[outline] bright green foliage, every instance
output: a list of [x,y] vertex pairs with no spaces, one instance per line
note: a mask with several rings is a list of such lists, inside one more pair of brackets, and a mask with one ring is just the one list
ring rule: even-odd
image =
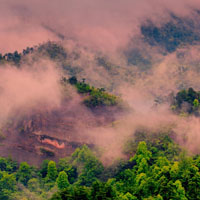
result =
[[140,168],[143,167],[145,167],[147,165],[147,161],[150,160],[151,156],[151,152],[149,151],[148,151],[147,147],[146,142],[142,141],[144,142],[140,142],[137,149],[136,155],[132,158],[131,159],[135,160],[137,164],[138,164]]
[[59,189],[62,190],[69,186],[69,183],[67,174],[63,171],[61,171],[58,176],[57,180],[57,184]]
[[89,93],[93,90],[92,89],[89,84],[87,84],[84,82],[77,82],[75,85],[79,93]]
[[79,147],[72,155],[72,161],[73,159],[72,166],[73,164],[76,168],[77,167],[79,175],[79,184],[88,185],[86,186],[91,185],[102,172],[103,170],[103,166],[101,162],[100,162],[86,145],[83,146],[83,147],[79,149]]
[[198,109],[199,105],[199,103],[198,99],[195,99],[193,102],[194,109]]
[[11,195],[16,189],[16,179],[14,175],[15,174],[9,174],[6,172],[1,172],[0,170],[0,199],[5,200],[9,199],[9,198]]
[[56,181],[57,175],[58,175],[57,172],[56,163],[54,161],[50,161],[48,164],[47,174],[48,180],[52,181]]
[[22,162],[20,165],[19,170],[17,172],[16,176],[18,181],[24,184],[24,185],[28,185],[27,184],[29,180],[30,178],[31,180],[32,174],[32,169],[26,162]]
[[116,96],[109,94],[105,92],[100,89],[92,89],[91,93],[90,91],[90,96],[85,99],[84,102],[86,105],[86,106],[90,107],[105,106],[112,106],[117,105],[118,101],[117,103],[118,100]]
[[137,200],[137,198],[128,192],[126,194],[122,194],[117,198],[120,200]]
[[74,77],[69,78],[69,80],[68,80],[70,84],[75,85],[75,88],[76,86],[78,92],[84,94],[88,96],[86,98],[85,96],[84,103],[85,105],[91,108],[94,108],[100,106],[113,106],[118,104],[119,102],[119,98],[114,95],[107,93],[104,88],[96,88],[92,87],[88,84],[86,84],[84,78],[82,82],[77,81],[76,77],[72,76]]
[[162,196],[158,195],[155,197],[151,197],[153,196],[143,199],[146,200],[163,200]]
[[[102,164],[91,150],[85,145],[78,149],[69,157],[60,159],[58,166],[58,170],[54,161],[44,161],[40,169],[36,169],[23,162],[20,165],[19,169],[15,172],[0,171],[0,199],[40,199],[63,200],[67,199],[72,200],[123,200],[166,200],[170,199],[177,200],[200,200],[200,160],[199,156],[192,157],[178,151],[173,153],[176,145],[167,137],[161,134],[161,138],[157,136],[151,142],[149,137],[147,141],[138,141],[138,145],[133,156],[127,161],[120,161],[118,165],[116,164],[104,168]],[[2,169],[8,170],[5,164],[5,160],[2,160]],[[70,184],[68,178],[70,174],[72,181]],[[60,173],[57,178],[57,171]],[[145,138],[144,135],[140,137]]]
[[175,184],[174,182],[175,188],[175,192],[174,199],[181,200],[187,200],[186,196],[185,195],[185,190],[182,186],[181,182],[178,180],[176,180]]

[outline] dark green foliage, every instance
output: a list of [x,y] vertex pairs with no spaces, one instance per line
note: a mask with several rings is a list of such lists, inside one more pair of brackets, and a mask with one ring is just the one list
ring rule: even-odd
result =
[[29,48],[31,47],[27,47],[27,48],[23,50],[23,55],[26,55],[31,53],[35,50],[34,49],[33,47]]
[[3,63],[8,62],[13,64],[17,66],[21,65],[20,64],[21,58],[22,56],[20,52],[19,54],[16,50],[14,53],[7,53],[2,56],[2,54],[0,54],[0,62]]
[[49,200],[61,200],[59,199],[64,200],[89,200],[89,191],[91,191],[87,188],[83,186],[75,186],[67,188],[59,193],[54,194],[52,198]]
[[48,168],[48,162],[49,164],[50,160],[44,160],[42,163],[41,167],[40,168],[39,173],[41,174],[42,178],[46,177]]
[[[0,54],[0,63],[4,64],[5,63],[10,63],[16,65],[18,68],[22,62],[26,56],[26,55],[33,54],[33,60],[37,60],[39,56],[40,57],[46,57],[52,59],[53,61],[57,61],[61,62],[67,59],[67,54],[65,50],[62,45],[59,44],[59,43],[48,41],[48,42],[41,44],[38,46],[32,47],[28,47],[25,49],[20,53],[19,53],[16,51],[12,53],[8,52],[10,53],[3,54],[5,55]],[[40,56],[37,55],[40,54]]]
[[14,161],[10,158],[4,158],[0,157],[0,169],[1,171],[5,171],[9,173],[11,173],[16,172],[16,171],[18,167],[18,165],[16,161]]
[[71,164],[69,158],[62,158],[64,159],[60,159],[58,165],[58,172],[65,171],[67,173],[68,177],[68,179],[71,184],[75,182],[75,181],[78,177],[77,168]]
[[141,32],[144,38],[144,40],[153,46],[160,46],[166,50],[168,52],[172,52],[182,45],[191,44],[195,42],[200,41],[200,37],[198,33],[195,29],[191,20],[182,19],[175,17],[174,18],[174,19],[168,22],[164,23],[160,26],[155,25],[151,22],[146,23],[146,24],[141,26]]
[[98,181],[97,181],[93,183],[91,191],[91,199],[98,200],[102,200],[106,199],[107,200],[111,200],[116,198],[116,192],[114,188],[109,182],[105,183]]
[[195,89],[191,88],[187,89],[189,90],[184,90],[186,89],[179,91],[181,92],[178,92],[176,96],[177,104],[180,107],[183,102],[187,102],[192,105],[195,99],[199,99],[200,97],[200,93],[193,90]]
[[189,88],[188,90],[184,89],[178,92],[174,98],[174,102],[173,100],[172,105],[174,111],[190,113],[189,114],[195,113],[193,114],[199,115],[199,109],[200,93],[199,91],[195,91],[193,88]]
[[77,83],[77,78],[75,76],[71,76],[73,77],[69,78],[69,83],[72,85],[76,85]]

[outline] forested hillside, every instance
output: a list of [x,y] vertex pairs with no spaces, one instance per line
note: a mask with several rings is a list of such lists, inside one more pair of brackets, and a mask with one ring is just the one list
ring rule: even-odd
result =
[[1,199],[49,199],[53,200],[70,199],[83,199],[87,200],[100,199],[118,199],[122,200],[137,199],[155,199],[159,200],[166,199],[175,199],[179,200],[194,199],[200,199],[200,187],[199,183],[200,175],[200,156],[189,156],[176,145],[170,138],[168,134],[159,133],[147,140],[143,138],[146,142],[138,138],[137,142],[130,144],[126,151],[130,153],[128,160],[122,160],[116,161],[112,166],[103,166],[96,155],[85,145],[76,149],[70,157],[62,158],[56,164],[54,161],[44,160],[40,167],[34,167],[29,165],[25,162],[17,163],[10,159],[0,158],[1,177],[0,181]]
[[0,9],[0,200],[200,200],[200,55],[200,0],[169,0],[165,1],[161,0],[109,0],[77,1],[63,0],[56,1],[42,0],[0,0],[1,4]]

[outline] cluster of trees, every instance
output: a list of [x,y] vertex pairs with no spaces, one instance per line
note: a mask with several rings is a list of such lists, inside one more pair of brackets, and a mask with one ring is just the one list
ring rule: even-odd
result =
[[190,89],[184,89],[178,92],[174,98],[173,101],[172,105],[172,109],[179,112],[185,112],[190,114],[195,113],[193,114],[199,115],[199,110],[200,92],[198,91],[196,91],[192,88],[188,88]]
[[48,160],[44,160],[40,167],[38,168],[31,166],[25,162],[19,164],[11,159],[9,158],[0,158],[0,199],[21,199],[40,199],[49,199],[54,191],[61,190],[73,185],[82,185],[89,186],[95,181],[96,181],[104,169],[102,164],[96,157],[88,147],[84,145],[82,148],[77,148],[75,152],[71,156],[67,158],[60,159],[57,164],[53,161]]
[[58,163],[48,160],[44,160],[41,166],[37,168],[29,165],[25,162],[18,164],[10,159],[0,158],[0,199],[39,199],[62,200],[114,200],[166,200],[170,199],[177,200],[196,200],[200,199],[200,156],[187,156],[173,141],[168,133],[154,133],[150,134],[139,131],[136,135],[136,139],[126,147],[129,154],[129,160],[119,160],[108,167],[104,167],[96,155],[85,145],[80,148],[77,148],[71,156],[60,159]]
[[25,49],[20,53],[17,51],[16,51],[13,53],[9,53],[3,54],[5,55],[0,54],[0,64],[10,63],[16,65],[16,66],[20,66],[21,62],[25,55],[26,55],[30,54],[34,52],[36,56],[33,58],[37,60],[38,54],[39,53],[41,58],[42,57],[45,56],[51,59],[52,60],[61,61],[66,59],[67,58],[67,54],[63,46],[55,42],[49,41],[48,42],[41,44],[37,46],[32,47],[28,47]]
[[[74,76],[73,75],[70,79],[69,77],[68,82],[72,85],[74,85],[77,89],[78,92],[86,96],[84,99],[84,104],[89,107],[92,108],[94,108],[100,106],[111,106],[118,105],[119,103],[119,99],[117,96],[107,93],[104,88],[95,88],[86,83],[84,78],[82,81],[78,81],[76,77]],[[62,79],[66,82],[67,81],[66,77]]]
[[18,53],[18,51],[13,52],[15,53],[9,53],[3,54],[5,55],[0,54],[0,63],[10,62],[18,66],[20,63],[21,58],[22,54],[20,53]]
[[167,52],[174,52],[179,46],[187,44],[191,44],[195,42],[200,41],[200,37],[198,31],[196,30],[195,29],[193,21],[188,19],[182,19],[175,16],[172,16],[172,20],[159,26],[156,25],[151,22],[148,23],[142,26],[141,27],[141,32],[144,37],[145,41],[149,43],[150,45],[155,46],[160,46],[164,48]]

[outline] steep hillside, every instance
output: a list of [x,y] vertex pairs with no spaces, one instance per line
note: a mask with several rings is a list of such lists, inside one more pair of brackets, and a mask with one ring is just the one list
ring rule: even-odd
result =
[[[27,161],[32,164],[40,164],[43,159],[50,158],[56,160],[71,154],[76,148],[86,143],[87,145],[87,138],[84,138],[84,132],[92,128],[108,126],[117,119],[117,115],[121,113],[122,115],[122,109],[116,101],[117,97],[109,94],[102,90],[94,88],[83,82],[78,82],[76,79],[76,86],[72,83],[73,77],[68,80],[65,78],[59,83],[63,91],[63,99],[59,108],[55,109],[49,111],[45,109],[36,109],[31,111],[16,118],[16,115],[8,120],[2,128],[1,135],[2,139],[1,140],[0,152],[2,156],[11,156],[19,161]],[[88,145],[92,147],[95,145],[88,139]],[[66,90],[71,90],[70,96],[68,91]],[[109,99],[111,97],[114,99]],[[76,91],[77,88],[78,94]]]

